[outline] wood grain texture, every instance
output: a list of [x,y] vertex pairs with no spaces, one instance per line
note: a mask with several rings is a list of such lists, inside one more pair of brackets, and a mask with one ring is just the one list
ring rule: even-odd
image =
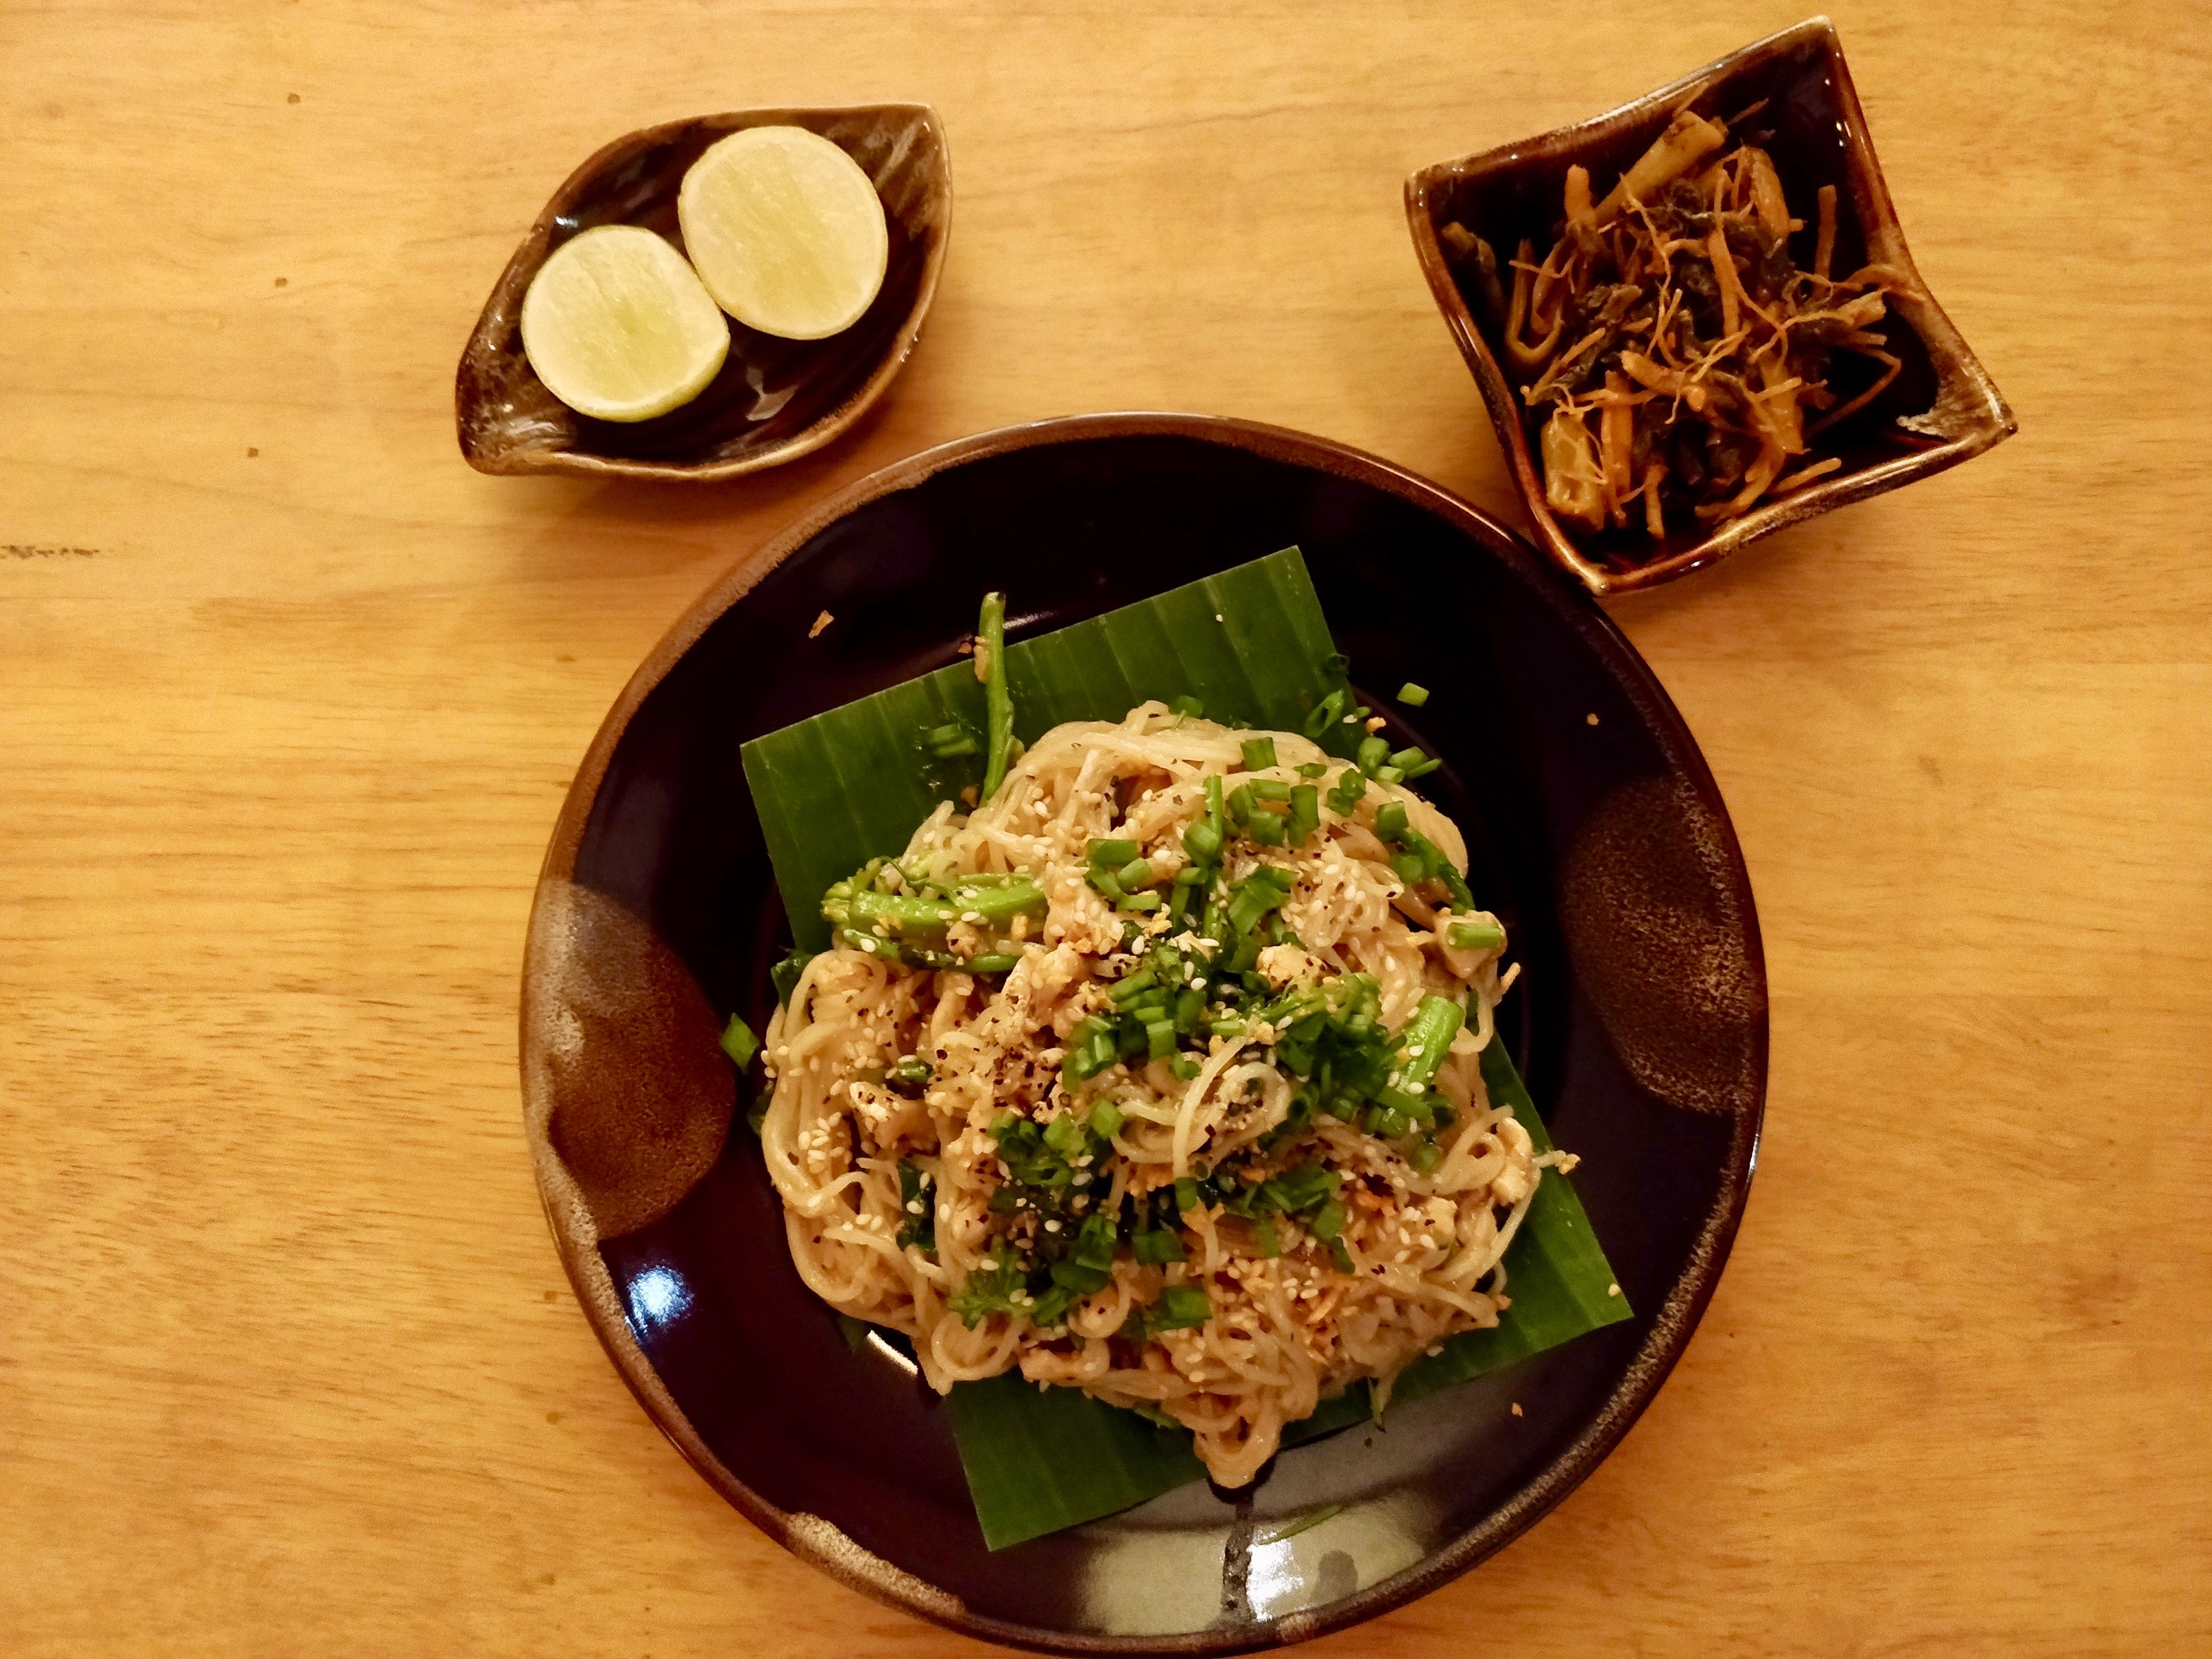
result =
[[[0,1650],[16,1656],[162,1653],[952,1655],[981,1650],[842,1590],[769,1544],[678,1462],[619,1385],[562,1284],[522,1151],[514,1038],[524,920],[538,859],[575,760],[629,671],[691,595],[823,491],[923,446],[1008,422],[1101,408],[1196,408],[1305,428],[1379,452],[1510,515],[1500,457],[1407,246],[1398,189],[1413,167],[1595,112],[1801,15],[1797,8],[957,4],[253,0],[221,9],[108,0],[1,15],[0,702]],[[1440,1656],[1495,1641],[1527,1655],[2071,1655],[2201,1651],[2212,1607],[2212,561],[2203,551],[2212,167],[2203,8],[1842,4],[1837,18],[1917,259],[2021,418],[2021,436],[1967,467],[1785,534],[1721,570],[1615,607],[1697,732],[1737,818],[1759,899],[1776,998],[1769,1137],[1735,1260],[1683,1367],[1619,1453],[1550,1519],[1469,1578],[1315,1653]],[[855,436],[776,473],[708,489],[480,477],[456,453],[449,399],[460,343],[522,228],[574,161],[622,130],[707,109],[913,97],[945,116],[959,198],[950,263],[914,364]]]

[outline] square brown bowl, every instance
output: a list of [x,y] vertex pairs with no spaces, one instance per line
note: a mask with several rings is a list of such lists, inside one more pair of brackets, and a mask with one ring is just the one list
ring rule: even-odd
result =
[[[1553,559],[1599,596],[1655,586],[1712,563],[1772,531],[1955,465],[2012,434],[2017,423],[1996,387],[1919,277],[1899,227],[1832,24],[1820,16],[1751,45],[1610,113],[1528,140],[1423,169],[1407,179],[1406,198],[1413,241],[1438,306],[1476,380],[1540,542]],[[1548,247],[1561,227],[1566,170],[1579,162],[1600,195],[1650,145],[1680,109],[1726,118],[1764,99],[1759,125],[1774,129],[1769,149],[1794,215],[1808,222],[1792,243],[1802,265],[1810,265],[1814,195],[1823,184],[1838,186],[1835,269],[1846,271],[1877,261],[1901,270],[1912,291],[1895,295],[1880,329],[1904,368],[1883,394],[1837,428],[1822,449],[1843,459],[1841,471],[1709,530],[1685,525],[1656,543],[1635,528],[1571,536],[1549,510],[1532,445],[1532,421],[1501,368],[1488,324],[1478,320],[1447,261],[1439,229],[1455,220],[1492,245],[1504,264],[1523,236]]]
[[[490,473],[560,472],[699,481],[726,479],[793,459],[822,447],[852,426],[882,394],[909,356],[935,291],[949,240],[952,189],[943,126],[933,108],[915,103],[816,109],[756,109],[682,120],[642,130],[611,143],[584,162],[554,194],[501,276],[463,353],[456,380],[459,444],[471,465]],[[800,341],[769,335],[728,319],[732,343],[721,371],[696,399],[665,415],[635,423],[613,423],[581,416],[556,399],[532,369],[520,337],[520,308],[532,281],[554,248],[584,230],[607,224],[643,225],[684,247],[677,207],[679,185],[689,167],[714,143],[739,129],[773,125],[803,126],[842,147],[872,179],[885,210],[890,245],[884,280],[874,303],[852,327],[824,339]]]

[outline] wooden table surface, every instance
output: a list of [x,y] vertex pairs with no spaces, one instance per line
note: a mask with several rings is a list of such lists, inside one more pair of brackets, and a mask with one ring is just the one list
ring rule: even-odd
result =
[[[1790,21],[1799,8],[992,4],[435,0],[100,1],[0,15],[0,1650],[9,1654],[943,1656],[982,1650],[839,1589],[769,1544],[683,1464],[621,1386],[562,1280],[524,1155],[514,1055],[518,968],[534,874],[573,766],[634,665],[695,593],[825,491],[921,447],[999,424],[1106,408],[1197,409],[1304,428],[1375,451],[1514,517],[1499,453],[1409,250],[1399,186],[1413,167],[1586,116]],[[1734,811],[1756,887],[1772,976],[1774,1060],[1762,1165],[1733,1262],[1684,1364],[1617,1454],[1548,1520],[1477,1572],[1317,1655],[2185,1654],[2212,1633],[2212,556],[2205,549],[2212,179],[2203,6],[2060,7],[1843,4],[1838,21],[1922,270],[2020,415],[2021,436],[1964,468],[1771,540],[1729,567],[1613,611],[1681,705]],[[477,477],[455,452],[453,366],[484,295],[544,198],[583,155],[625,129],[708,109],[890,98],[932,100],[948,123],[959,198],[949,266],[919,352],[874,419],[831,451],[755,479],[694,489]]]

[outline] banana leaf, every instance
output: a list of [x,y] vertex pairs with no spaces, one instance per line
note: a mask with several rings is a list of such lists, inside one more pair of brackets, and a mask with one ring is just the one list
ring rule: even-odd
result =
[[[1301,554],[1295,547],[1071,627],[1008,646],[1006,654],[1018,736],[1028,743],[1066,720],[1117,719],[1146,699],[1199,698],[1209,717],[1246,726],[1297,731],[1320,700],[1347,683]],[[921,733],[955,720],[982,729],[984,690],[965,660],[746,743],[741,757],[797,944],[817,951],[829,941],[819,905],[823,891],[871,858],[899,853],[922,817],[981,771],[929,757]],[[986,1543],[994,1551],[1125,1509],[1205,1476],[1188,1434],[1063,1388],[1040,1389],[1009,1375],[954,1388],[947,1408]],[[1400,1376],[1391,1400],[1401,1403],[1498,1369],[1631,1314],[1567,1178],[1544,1180],[1506,1260],[1512,1305],[1496,1329],[1460,1334]],[[1483,1073],[1495,1098],[1509,1102],[1540,1148],[1550,1141],[1499,1042],[1483,1053]],[[1285,1437],[1292,1445],[1366,1419],[1370,1398],[1364,1387],[1328,1401]]]

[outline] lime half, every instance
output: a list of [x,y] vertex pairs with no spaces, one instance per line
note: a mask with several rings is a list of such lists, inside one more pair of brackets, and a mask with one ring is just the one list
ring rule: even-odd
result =
[[606,226],[586,230],[556,249],[534,277],[523,302],[519,323],[525,350],[538,378],[561,401],[584,415],[611,422],[639,422],[666,412],[697,397],[720,369],[731,344],[727,323],[690,264],[665,238],[639,226]]
[[888,233],[883,204],[869,176],[842,148],[813,132],[795,126],[765,126],[740,131],[716,143],[689,169],[679,190],[678,213],[687,252],[713,297],[738,320],[766,333],[794,339],[820,339],[848,329],[864,314],[881,288],[887,264]]

